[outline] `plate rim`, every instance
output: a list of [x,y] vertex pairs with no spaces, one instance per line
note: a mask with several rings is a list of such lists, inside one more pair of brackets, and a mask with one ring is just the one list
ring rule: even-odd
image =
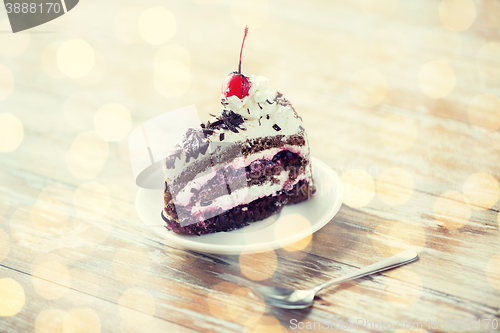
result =
[[[343,194],[344,190],[342,182],[336,171],[324,162],[317,158],[311,157],[311,163],[313,167],[313,175],[316,168],[326,171],[326,175],[333,178],[332,182],[336,185],[336,200],[329,210],[323,214],[325,221],[313,224],[311,227],[282,239],[259,243],[231,245],[201,243],[194,240],[211,234],[197,236],[193,235],[182,235],[176,234],[170,231],[163,225],[157,225],[153,226],[146,224],[144,220],[149,218],[143,215],[139,206],[140,198],[145,192],[154,191],[158,191],[158,189],[153,190],[149,189],[140,188],[136,196],[135,204],[137,213],[142,223],[157,235],[162,237],[167,245],[202,253],[234,255],[246,252],[256,253],[279,248],[292,244],[318,231],[332,220],[339,211],[342,204]],[[272,224],[262,229],[253,232],[259,232],[275,225],[275,221]]]

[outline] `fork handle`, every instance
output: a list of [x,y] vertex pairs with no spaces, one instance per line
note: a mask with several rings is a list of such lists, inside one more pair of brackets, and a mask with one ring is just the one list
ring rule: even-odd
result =
[[329,286],[341,283],[348,280],[359,278],[375,273],[379,272],[403,265],[415,261],[418,257],[418,252],[411,250],[407,250],[398,254],[363,268],[352,272],[344,276],[322,283],[311,289],[317,292]]

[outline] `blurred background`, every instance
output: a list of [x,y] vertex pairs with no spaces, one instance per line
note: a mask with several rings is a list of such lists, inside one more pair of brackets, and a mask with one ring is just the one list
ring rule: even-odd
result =
[[[346,188],[344,203],[337,220],[290,252],[280,252],[251,263],[274,260],[260,280],[268,279],[276,272],[286,272],[282,260],[302,260],[312,254],[358,266],[376,261],[369,254],[386,257],[404,248],[447,250],[428,260],[442,271],[427,273],[428,268],[410,270],[395,279],[410,280],[414,288],[399,298],[367,293],[376,300],[381,296],[388,305],[383,315],[368,318],[396,318],[417,313],[432,314],[433,295],[421,298],[425,288],[434,288],[446,294],[463,293],[473,299],[475,292],[482,292],[484,304],[496,304],[500,287],[499,209],[500,113],[500,2],[496,0],[362,0],[358,1],[292,0],[187,0],[181,1],[83,0],[69,13],[34,29],[12,34],[4,7],[0,9],[0,263],[66,285],[84,287],[87,296],[121,300],[119,310],[132,306],[138,298],[145,299],[148,319],[165,304],[152,289],[126,289],[160,280],[153,268],[175,266],[181,271],[196,260],[201,273],[215,269],[208,259],[166,249],[164,258],[152,249],[154,236],[140,222],[133,207],[137,190],[129,163],[127,136],[134,128],[157,115],[194,103],[203,122],[220,110],[220,87],[225,75],[236,69],[245,25],[250,26],[242,58],[242,73],[267,76],[272,88],[284,94],[303,118],[313,154],[337,170]],[[35,300],[29,304],[14,296],[20,308],[30,309],[26,325],[32,328],[39,313],[42,330],[53,316],[67,314],[42,312],[46,300],[62,300],[64,309],[87,302],[76,298],[63,300],[64,293],[38,282],[20,287]],[[234,292],[236,286],[218,285],[214,279],[188,282],[208,303],[212,317],[235,321],[212,303],[215,291]],[[363,316],[372,303],[356,303],[366,291],[354,288],[337,296],[336,319],[355,313]],[[94,310],[70,312],[70,318],[95,318],[96,313],[114,313],[114,308],[96,306]],[[316,276],[332,266],[326,263],[315,271],[297,267],[295,273]],[[134,264],[148,266],[143,276],[133,270]],[[275,314],[271,322],[285,325],[286,317]],[[200,329],[207,329],[174,317],[172,321]],[[249,261],[235,259],[228,267],[239,267]],[[400,291],[402,287],[389,281],[385,289]],[[456,272],[464,266],[472,273],[462,276]],[[175,278],[168,282],[173,291],[177,287]],[[18,314],[13,312],[0,312],[3,317]],[[11,327],[20,324],[11,316]]]

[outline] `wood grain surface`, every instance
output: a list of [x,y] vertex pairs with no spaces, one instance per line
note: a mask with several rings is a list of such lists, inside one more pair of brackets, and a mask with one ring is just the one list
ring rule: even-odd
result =
[[[496,0],[482,1],[460,0],[265,1],[193,0],[180,1],[84,0],[64,16],[26,32],[10,34],[6,13],[0,10],[0,258],[0,332],[291,332],[334,331],[347,323],[359,323],[342,330],[400,332],[497,331],[492,320],[500,317],[500,131],[500,3]],[[243,55],[243,73],[267,76],[271,86],[289,99],[304,120],[313,155],[337,170],[345,186],[344,204],[334,219],[311,237],[287,249],[236,256],[211,255],[176,249],[151,232],[138,218],[135,206],[136,187],[129,160],[127,134],[145,121],[179,107],[195,104],[202,122],[220,109],[220,85],[225,75],[236,69],[244,24],[251,26]],[[340,285],[319,293],[312,309],[286,310],[271,308],[251,293],[250,288],[261,284],[305,289],[410,248],[419,251],[420,260],[407,266]]]

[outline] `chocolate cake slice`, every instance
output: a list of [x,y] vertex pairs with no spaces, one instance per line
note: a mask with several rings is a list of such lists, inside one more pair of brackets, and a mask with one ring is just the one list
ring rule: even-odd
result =
[[165,162],[166,178],[164,196],[165,207],[161,215],[166,223],[167,228],[177,233],[195,235],[232,230],[266,218],[280,211],[284,205],[298,203],[311,198],[313,183],[309,156],[310,152],[305,130],[302,120],[289,101],[284,98],[282,94],[271,90],[266,78],[259,76],[246,77],[241,74],[232,73],[223,85],[222,110],[211,120],[197,128],[190,128],[185,135],[183,140]]

